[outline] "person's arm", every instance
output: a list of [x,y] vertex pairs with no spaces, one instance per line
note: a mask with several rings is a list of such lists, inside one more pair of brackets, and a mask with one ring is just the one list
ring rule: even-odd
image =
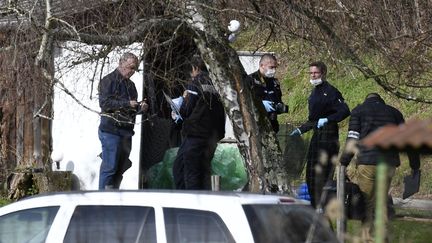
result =
[[337,122],[337,123],[343,120],[349,116],[350,115],[350,111],[348,106],[345,102],[344,99],[341,94],[337,89],[334,98],[334,100],[332,102],[332,110],[336,111],[327,117],[327,118],[329,122]]
[[282,92],[281,90],[279,81],[276,79],[274,79],[275,84],[274,85],[275,98],[276,98],[275,102],[278,103],[282,103]]
[[[414,150],[409,150],[408,149],[407,154],[409,160],[410,168],[413,170],[413,174],[416,170],[417,172],[420,168],[420,156],[418,152]],[[402,124],[406,121],[405,120],[401,112],[395,108],[392,107],[394,116],[398,125]]]
[[183,119],[189,117],[193,110],[199,98],[199,91],[197,86],[193,83],[187,85],[184,97],[184,100],[180,108],[180,114]]
[[304,123],[301,126],[297,128],[301,133],[302,134],[306,133],[307,132],[315,127],[317,123],[316,121],[308,121]]
[[407,153],[409,161],[410,167],[413,171],[416,171],[420,169],[420,157],[418,152],[413,150],[409,150]]
[[348,166],[354,155],[356,150],[357,144],[360,138],[361,124],[360,115],[355,112],[355,110],[354,110],[350,118],[349,123],[348,133],[346,141],[344,150],[341,156],[340,161],[341,165],[346,166]]

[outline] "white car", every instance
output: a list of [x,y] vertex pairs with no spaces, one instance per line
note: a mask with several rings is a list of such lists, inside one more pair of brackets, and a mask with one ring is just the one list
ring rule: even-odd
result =
[[[306,202],[283,196],[228,192],[166,191],[118,191],[88,191],[40,195],[24,199],[0,208],[0,243],[42,242],[55,243],[63,242],[86,243],[169,242],[196,242],[237,242],[241,243],[254,242],[305,242],[309,233],[313,236],[310,242],[337,242],[334,234],[322,218],[318,216]],[[313,232],[308,231],[312,228]]]

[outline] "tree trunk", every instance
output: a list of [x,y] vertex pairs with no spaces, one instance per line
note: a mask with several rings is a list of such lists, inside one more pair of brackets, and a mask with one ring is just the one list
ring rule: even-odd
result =
[[[51,120],[45,118],[41,115],[48,117],[52,114],[52,91],[51,80],[47,80],[42,73],[42,68],[33,66],[34,57],[27,55],[26,51],[17,50],[13,51],[3,52],[1,58],[3,58],[0,80],[1,86],[0,90],[1,98],[0,109],[1,113],[0,120],[0,166],[1,170],[0,177],[0,184],[7,184],[10,190],[8,193],[12,198],[19,198],[23,192],[31,191],[31,188],[23,189],[22,186],[32,186],[28,182],[29,176],[22,174],[22,171],[31,171],[35,169],[41,170],[47,173],[51,170],[50,154],[51,150]],[[52,70],[50,62],[46,62],[44,67]]]
[[[202,56],[209,68],[210,74],[216,88],[223,98],[225,109],[231,121],[240,151],[245,161],[245,165],[248,171],[249,177],[248,190],[253,192],[282,190],[284,191],[288,190],[289,181],[282,164],[282,154],[275,136],[264,110],[259,102],[253,95],[250,88],[247,75],[239,60],[238,56],[235,50],[230,47],[227,40],[220,28],[220,24],[216,22],[217,18],[211,10],[202,6],[210,6],[211,1],[196,1],[198,4],[193,8],[204,18],[197,18],[200,22],[192,27],[197,34],[195,40]],[[204,31],[196,27],[202,24]]]

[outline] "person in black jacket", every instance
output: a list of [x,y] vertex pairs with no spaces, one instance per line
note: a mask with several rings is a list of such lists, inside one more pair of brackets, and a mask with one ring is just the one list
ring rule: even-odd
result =
[[100,167],[99,182],[99,190],[108,189],[119,188],[124,172],[131,167],[131,162],[129,159],[131,148],[131,139],[134,134],[134,127],[136,114],[147,111],[148,106],[145,101],[140,103],[137,101],[138,95],[135,85],[129,78],[134,74],[138,67],[138,59],[133,53],[125,53],[120,58],[118,67],[112,72],[104,77],[99,84],[99,104],[101,108],[101,118],[98,131],[98,135],[102,145],[102,162]]
[[[398,125],[404,123],[404,118],[400,111],[393,107],[386,104],[382,98],[376,93],[369,93],[364,102],[353,109],[350,119],[346,144],[345,148],[340,160],[341,165],[348,166],[355,153],[357,146],[357,142],[365,137],[379,128],[388,124],[393,124]],[[386,190],[388,192],[395,170],[400,164],[399,152],[395,151],[390,151],[383,154],[376,148],[366,148],[359,145],[358,150],[355,177],[351,178],[358,185],[366,200],[366,216],[362,221],[363,225],[362,236],[367,241],[372,239],[371,235],[375,205],[375,192],[376,166],[381,155],[383,155],[389,166],[387,173],[387,179]],[[414,174],[419,170],[420,164],[419,154],[410,152],[408,154],[410,165]],[[387,214],[385,219],[387,222]]]
[[251,78],[251,83],[252,91],[257,98],[261,101],[266,111],[272,127],[276,134],[279,130],[279,124],[277,119],[277,115],[283,113],[287,112],[288,107],[281,101],[282,94],[279,81],[274,77],[276,72],[277,64],[277,60],[275,56],[270,54],[264,54],[261,58],[259,64],[259,70],[249,75]]
[[326,81],[327,66],[321,61],[310,63],[310,82],[314,87],[309,97],[308,102],[309,114],[307,122],[292,131],[290,136],[298,136],[312,129],[314,132],[310,144],[307,157],[306,178],[308,189],[311,199],[311,205],[317,208],[320,203],[322,191],[324,186],[333,174],[334,168],[333,160],[337,157],[339,150],[339,146],[338,123],[348,117],[350,113],[349,109],[340,92]]
[[211,162],[218,142],[224,137],[225,131],[225,113],[221,98],[215,89],[210,78],[203,60],[199,56],[194,56],[191,60],[191,65],[192,69],[191,73],[192,81],[187,85],[180,108],[180,115],[182,122],[182,134],[183,140],[180,146],[175,160],[173,166],[173,171],[174,181],[176,189],[200,190],[207,189],[211,189],[210,179],[211,171]]

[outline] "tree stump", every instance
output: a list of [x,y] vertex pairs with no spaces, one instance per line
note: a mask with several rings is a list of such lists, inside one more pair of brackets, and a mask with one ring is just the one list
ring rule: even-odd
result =
[[30,172],[14,172],[8,177],[7,184],[8,198],[13,200],[17,200],[24,197],[41,193],[61,191],[70,191],[72,187],[72,173],[69,171],[64,171],[34,172],[28,171]]

